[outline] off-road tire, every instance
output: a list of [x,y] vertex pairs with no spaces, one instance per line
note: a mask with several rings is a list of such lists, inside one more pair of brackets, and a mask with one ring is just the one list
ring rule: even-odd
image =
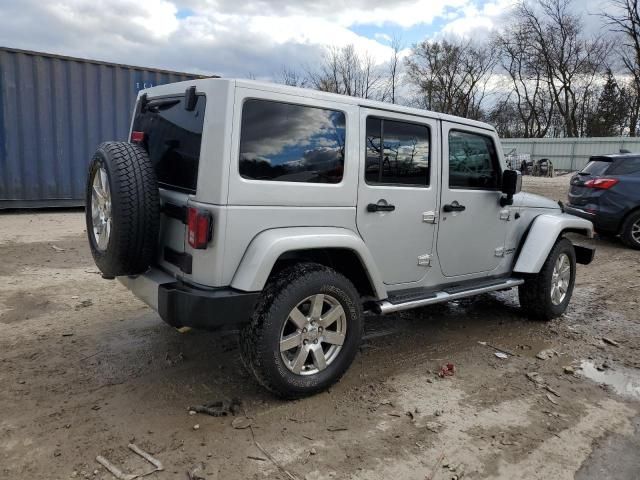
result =
[[627,246],[634,249],[640,249],[640,242],[633,238],[632,233],[633,226],[640,222],[640,211],[637,211],[630,214],[625,220],[622,227],[620,236],[623,243]]
[[[86,225],[91,251],[95,262],[105,278],[112,278],[117,276],[140,274],[147,270],[156,256],[159,228],[159,193],[157,179],[151,162],[146,152],[141,146],[125,142],[106,142],[99,145],[90,163],[86,192]],[[111,232],[107,246],[102,250],[98,248],[93,232],[91,205],[93,176],[100,167],[104,168],[108,177],[111,194]]]
[[[250,322],[240,331],[240,348],[244,365],[250,370],[261,385],[279,397],[290,399],[298,398],[314,394],[324,390],[339,380],[351,364],[359,348],[363,328],[362,309],[359,294],[351,282],[344,276],[325,266],[312,263],[299,263],[276,274],[267,284],[257,304]],[[312,375],[296,375],[285,366],[280,353],[279,344],[282,328],[293,308],[305,298],[318,293],[328,294],[339,301],[345,312],[347,324],[346,337],[338,356],[324,369]]]
[[[549,254],[539,273],[524,276],[526,282],[518,287],[519,299],[522,310],[532,319],[548,321],[563,314],[569,304],[575,284],[576,266],[576,258],[573,245],[567,238],[560,238],[554,245]],[[569,285],[564,299],[559,305],[554,305],[551,299],[551,292],[552,276],[555,264],[558,258],[562,253],[566,253],[570,261],[571,273]]]

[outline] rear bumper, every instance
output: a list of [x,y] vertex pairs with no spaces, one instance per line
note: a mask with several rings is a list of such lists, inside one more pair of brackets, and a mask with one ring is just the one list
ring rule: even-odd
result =
[[564,207],[565,212],[583,218],[593,221],[596,216],[596,213],[589,212],[580,208],[565,204]]
[[620,219],[618,215],[615,215],[611,212],[599,212],[601,211],[593,212],[570,204],[564,206],[565,212],[591,221],[594,225],[594,230],[602,232],[612,232],[616,233],[619,227]]
[[190,327],[204,329],[213,329],[227,325],[241,324],[249,322],[260,292],[245,292],[229,288],[202,289],[191,286],[179,281],[161,270],[152,268],[144,274],[131,277],[118,277],[118,280],[152,308],[157,311],[163,320],[174,327]]

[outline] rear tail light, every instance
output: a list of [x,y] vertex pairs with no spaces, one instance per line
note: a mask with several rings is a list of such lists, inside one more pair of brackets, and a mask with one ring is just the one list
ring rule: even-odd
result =
[[188,220],[187,224],[188,230],[188,242],[191,247],[195,249],[206,249],[207,246],[212,236],[212,221],[210,213],[207,211],[198,209],[193,207],[188,207]]
[[132,130],[130,139],[131,143],[143,143],[145,139],[145,133],[140,131],[133,131]]
[[608,189],[616,185],[619,181],[618,179],[610,178],[595,178],[597,179],[592,179],[585,182],[584,185],[586,187],[600,189]]

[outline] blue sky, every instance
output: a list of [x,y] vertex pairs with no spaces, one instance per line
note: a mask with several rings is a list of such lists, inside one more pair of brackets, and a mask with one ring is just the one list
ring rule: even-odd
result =
[[375,25],[371,24],[361,25],[354,25],[348,29],[359,35],[383,43],[390,43],[388,38],[398,38],[403,46],[408,47],[427,39],[436,37],[438,34],[447,23],[443,18],[438,17],[431,24],[420,24],[406,28],[391,24]]
[[181,19],[179,20],[185,19],[194,15],[194,11],[189,8],[181,8],[177,10],[175,14],[176,18]]

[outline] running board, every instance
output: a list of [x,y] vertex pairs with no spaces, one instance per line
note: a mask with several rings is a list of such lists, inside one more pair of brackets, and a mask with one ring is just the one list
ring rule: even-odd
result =
[[388,300],[377,301],[373,306],[374,313],[385,314],[449,301],[495,291],[513,288],[524,283],[524,279],[510,278],[500,282],[487,285],[472,287],[464,290],[456,289],[451,289],[450,292],[444,291],[433,292],[420,299],[413,299],[409,301],[396,303],[392,303]]

